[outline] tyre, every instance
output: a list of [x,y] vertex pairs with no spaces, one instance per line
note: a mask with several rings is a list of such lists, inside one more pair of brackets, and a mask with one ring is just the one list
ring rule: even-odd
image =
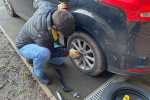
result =
[[105,89],[102,94],[101,96],[101,100],[150,100],[150,91],[147,90],[139,86],[132,83],[126,82],[116,82],[118,83],[114,83],[105,88]]
[[103,51],[102,48],[101,48],[99,43],[91,36],[83,32],[77,31],[79,32],[75,32],[72,36],[70,36],[67,42],[67,45],[68,49],[74,49],[78,51],[80,51],[80,53],[83,54],[75,58],[72,58],[70,57],[72,63],[81,71],[86,74],[90,76],[96,76],[103,72],[106,68],[106,59]]
[[3,0],[4,2],[5,7],[10,16],[15,17],[17,16],[9,0]]

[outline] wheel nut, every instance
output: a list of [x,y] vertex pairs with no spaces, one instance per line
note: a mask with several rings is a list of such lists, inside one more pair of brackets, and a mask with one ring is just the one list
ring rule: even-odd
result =
[[80,97],[77,92],[76,94],[75,92],[74,97],[79,99]]
[[78,100],[80,97],[78,94],[77,96]]
[[78,94],[76,93],[75,92],[74,97],[77,97]]

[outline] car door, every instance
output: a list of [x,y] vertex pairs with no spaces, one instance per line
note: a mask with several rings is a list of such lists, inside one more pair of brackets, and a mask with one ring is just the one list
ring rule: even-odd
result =
[[16,13],[20,16],[26,20],[27,20],[32,16],[35,11],[33,8],[33,0],[11,0],[13,5],[13,7]]
[[[11,0],[16,13],[20,16],[26,20],[27,20],[32,16],[35,11],[33,7],[33,1],[35,0]],[[68,11],[71,12],[73,12],[76,6],[77,0],[44,0],[49,2],[55,4],[57,4],[57,5],[61,3],[61,2],[65,2],[66,3],[68,7]]]

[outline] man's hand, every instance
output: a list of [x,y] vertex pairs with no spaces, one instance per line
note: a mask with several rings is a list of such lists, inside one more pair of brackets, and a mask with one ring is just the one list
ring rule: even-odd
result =
[[61,9],[67,10],[67,6],[64,2],[58,5],[58,10]]
[[72,49],[70,50],[69,51],[69,56],[71,56],[73,58],[78,56],[77,52],[76,54],[77,51]]

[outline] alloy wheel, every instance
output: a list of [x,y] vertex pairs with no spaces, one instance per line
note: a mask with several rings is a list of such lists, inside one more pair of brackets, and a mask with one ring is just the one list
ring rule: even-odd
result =
[[71,43],[70,48],[73,49],[74,49],[80,52],[81,56],[80,54],[78,57],[73,58],[74,62],[78,65],[77,66],[83,70],[90,70],[94,67],[95,61],[94,53],[92,49],[87,42],[81,39],[74,39]]
[[12,12],[12,10],[11,5],[8,0],[4,0],[4,2],[6,9],[10,15]]

